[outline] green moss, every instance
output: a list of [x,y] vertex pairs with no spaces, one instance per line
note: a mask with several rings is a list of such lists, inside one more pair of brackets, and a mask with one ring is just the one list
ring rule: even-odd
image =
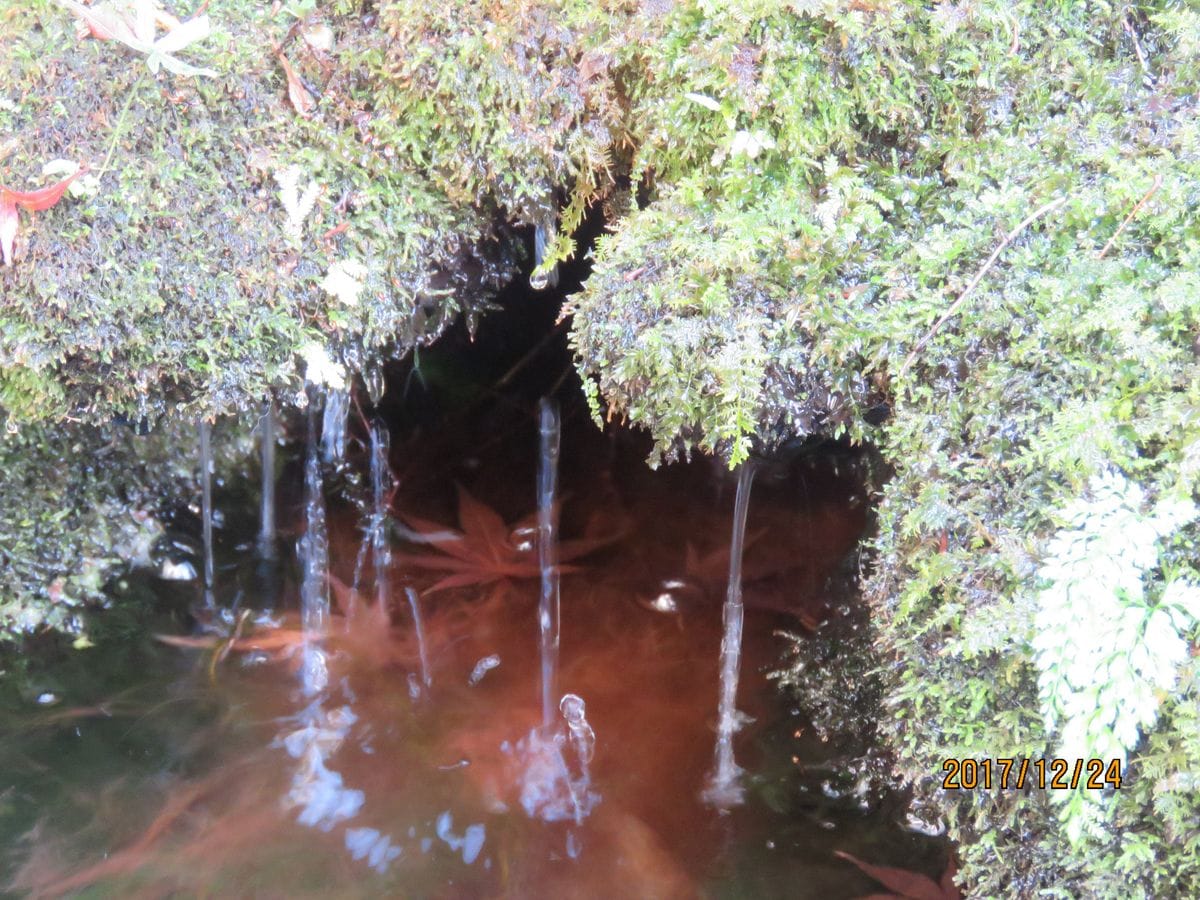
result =
[[[1195,492],[1197,367],[1200,141],[1193,112],[1200,22],[1192,12],[1166,4],[816,4],[679,5],[658,24],[660,40],[640,49],[647,76],[629,82],[639,144],[633,168],[649,186],[649,204],[617,223],[597,249],[595,272],[576,302],[573,335],[582,374],[593,381],[597,409],[647,427],[666,456],[697,447],[738,462],[750,445],[807,433],[844,433],[877,441],[897,473],[884,492],[874,574],[868,582],[885,690],[880,732],[898,751],[897,767],[963,842],[964,878],[983,897],[1049,892],[1119,896],[1197,893],[1200,873],[1189,783],[1200,764],[1189,728],[1197,713],[1194,674],[1185,674],[1114,801],[1107,836],[1072,846],[1046,793],[940,792],[941,761],[947,757],[1053,756],[1055,740],[1042,723],[1030,640],[1036,615],[1037,565],[1059,510],[1105,467],[1119,468],[1155,496]],[[1188,571],[1193,532],[1183,531],[1170,553],[1176,570]],[[894,409],[886,426],[871,430],[862,417],[883,396]],[[1018,230],[1017,225],[1052,200],[1056,205]]]
[[832,296],[803,301],[801,267],[774,268],[778,225],[794,211],[784,190],[774,197],[775,207],[740,208],[736,203],[711,204],[708,210],[698,211],[679,196],[685,188],[630,216],[614,235],[602,238],[596,253],[596,269],[577,303],[572,342],[586,374],[596,378],[610,410],[651,428],[658,441],[658,454],[669,457],[693,448],[726,456],[734,464],[747,457],[753,438],[768,442],[823,431],[861,435],[863,406],[871,399],[871,386],[858,371],[857,358],[823,337],[824,316],[838,315]]
[[[131,564],[148,564],[163,529],[159,518],[168,506],[196,497],[198,464],[194,453],[180,453],[179,448],[196,446],[193,427],[162,427],[149,436],[138,436],[130,429],[118,426],[103,428],[72,424],[55,426],[37,425],[0,436],[0,497],[0,640],[51,627],[77,633],[83,626],[84,608],[109,602],[103,591],[107,579]],[[244,430],[219,432],[213,448],[224,469],[250,450]]]
[[[4,376],[3,412],[17,422],[65,414],[88,421],[182,412],[189,417],[238,409],[276,388],[297,384],[295,351],[304,342],[317,339],[358,366],[387,346],[403,349],[437,334],[460,309],[475,316],[483,302],[478,289],[452,292],[440,280],[445,269],[470,258],[489,235],[487,212],[454,206],[411,165],[401,165],[373,139],[348,100],[360,75],[362,44],[370,42],[357,18],[331,19],[339,43],[328,53],[311,50],[298,38],[285,47],[299,73],[323,93],[312,119],[303,120],[287,102],[282,70],[269,48],[286,37],[292,18],[251,3],[227,4],[211,12],[215,32],[182,55],[217,72],[213,79],[149,73],[138,55],[115,43],[76,39],[71,14],[56,4],[39,1],[11,11],[0,25],[5,129],[15,137],[5,145],[3,181],[20,187],[37,185],[43,164],[61,158],[90,166],[99,183],[94,197],[64,200],[50,210],[22,218],[16,265],[0,270],[0,288],[7,300],[0,314],[0,362],[23,367]],[[318,191],[312,210],[291,228],[276,177],[291,166]],[[338,300],[320,287],[331,266],[347,259],[363,265],[364,278],[356,298]],[[488,285],[503,277],[503,268],[489,264]]]
[[[943,812],[962,848],[965,881],[982,896],[1054,892],[1120,896],[1200,893],[1194,778],[1200,767],[1196,671],[1184,671],[1113,802],[1108,835],[1070,844],[1045,793],[941,793],[938,778],[944,757],[1040,756],[1054,751],[1039,710],[1033,652],[1037,564],[1061,510],[1099,470],[1117,467],[1154,497],[1194,494],[1200,477],[1200,375],[1195,350],[1200,321],[1200,131],[1194,109],[1200,70],[1200,15],[1178,3],[853,2],[408,4],[383,2],[375,15],[344,1],[302,11],[333,26],[336,48],[326,57],[290,42],[284,52],[322,95],[309,121],[287,106],[280,68],[266,48],[290,32],[289,13],[237,2],[212,13],[220,31],[186,55],[220,74],[209,81],[143,74],[143,61],[110,44],[75,42],[60,7],[32,2],[2,19],[0,128],[19,137],[5,159],[4,181],[32,185],[48,158],[84,160],[100,171],[100,192],[23,220],[19,264],[0,272],[0,400],[10,420],[226,410],[293,380],[296,347],[315,339],[357,364],[394,339],[402,348],[435,334],[457,310],[473,319],[505,267],[491,264],[463,290],[450,275],[488,242],[494,213],[553,232],[546,266],[572,252],[566,237],[590,203],[605,200],[614,214],[585,291],[574,300],[573,340],[595,409],[648,428],[662,457],[703,449],[732,462],[798,434],[842,434],[877,442],[896,471],[882,498],[876,564],[868,584],[884,697],[880,731],[896,748],[898,770]],[[276,177],[289,168],[321,189],[311,213],[289,227]],[[1165,551],[1172,572],[1193,569],[1195,531],[1183,531]],[[361,274],[361,288],[329,292],[321,284],[339,262]],[[883,401],[894,413],[883,428],[866,424]]]
[[[379,113],[371,125],[381,139],[421,167],[447,195],[463,205],[499,205],[512,219],[545,228],[550,238],[546,265],[567,257],[575,250],[570,238],[589,204],[611,191],[620,172],[628,168],[630,119],[621,82],[623,49],[638,29],[638,4],[623,0],[486,4],[457,0],[435,5],[391,2],[380,4],[380,22],[389,39],[379,50],[380,78],[371,86]],[[568,198],[560,219],[559,198]]]

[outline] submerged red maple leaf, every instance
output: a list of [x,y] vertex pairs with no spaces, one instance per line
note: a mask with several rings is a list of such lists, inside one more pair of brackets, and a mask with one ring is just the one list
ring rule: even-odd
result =
[[61,198],[66,190],[73,181],[86,171],[86,167],[82,167],[72,175],[53,185],[34,191],[18,191],[0,183],[0,247],[5,265],[12,265],[13,245],[19,224],[17,208],[19,206],[30,212],[42,211],[53,207]]
[[[459,485],[458,492],[460,533],[432,521],[409,515],[399,516],[410,530],[409,541],[428,545],[438,552],[398,554],[396,559],[403,564],[447,574],[423,593],[429,594],[450,588],[487,584],[506,579],[536,578],[540,575],[536,552],[536,516],[529,516],[510,526],[492,509],[476,499]],[[578,567],[561,564],[584,556],[618,539],[619,533],[599,535],[592,534],[576,540],[559,541],[557,549],[560,573],[577,571]]]
[[869,864],[843,851],[835,851],[835,855],[848,861],[865,873],[894,892],[890,894],[872,894],[862,900],[930,900],[960,900],[961,894],[954,880],[956,869],[954,858],[950,859],[939,883],[925,875],[900,868],[880,866]]

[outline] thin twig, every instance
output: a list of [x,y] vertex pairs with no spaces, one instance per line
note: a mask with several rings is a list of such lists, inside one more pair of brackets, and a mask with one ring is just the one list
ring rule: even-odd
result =
[[967,300],[1006,247],[1010,244],[1033,222],[1064,204],[1068,198],[1062,197],[1044,205],[1028,216],[1007,234],[999,245],[974,276],[968,285],[954,302],[938,320],[933,327],[917,344],[907,356],[899,371],[898,377],[902,377],[928,343]]
[[123,128],[126,115],[145,75],[143,71],[129,89],[129,93],[119,115],[113,130],[113,134],[103,164],[95,176],[99,177],[107,172],[113,153],[120,138]]
[[1097,260],[1103,259],[1114,243],[1135,216],[1149,200],[1159,189],[1162,183],[1162,176],[1159,172],[1155,176],[1153,184],[1128,214],[1108,241],[1096,256]]
[[1152,84],[1157,79],[1155,79],[1150,69],[1147,58],[1143,50],[1137,34],[1127,16],[1121,20],[1123,28],[1131,40],[1136,54],[1145,75]]

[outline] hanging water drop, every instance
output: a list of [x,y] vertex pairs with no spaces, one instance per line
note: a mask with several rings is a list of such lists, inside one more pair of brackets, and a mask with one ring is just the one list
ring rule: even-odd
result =
[[[533,290],[537,291],[556,286],[558,282],[558,271],[556,265],[546,272],[538,272],[544,262],[550,230],[545,223],[540,223],[535,226],[534,233],[534,259],[535,273],[530,276],[530,286]],[[551,223],[550,228],[555,227]]]
[[373,362],[369,362],[363,368],[361,373],[366,391],[372,405],[378,405],[386,390],[386,385],[382,366]]

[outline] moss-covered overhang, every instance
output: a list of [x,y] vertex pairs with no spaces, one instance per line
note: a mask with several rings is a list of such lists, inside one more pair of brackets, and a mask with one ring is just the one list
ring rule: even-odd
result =
[[[148,68],[148,58],[116,41],[76,35],[76,17],[58,2],[41,1],[6,7],[0,18],[0,182],[22,190],[57,179],[43,171],[69,162],[90,169],[55,207],[32,216],[21,211],[13,265],[0,268],[0,406],[8,423],[64,418],[101,422],[112,416],[209,415],[246,406],[275,388],[299,385],[297,350],[314,342],[357,367],[390,346],[402,350],[436,335],[460,311],[477,317],[488,292],[510,275],[511,263],[495,249],[496,207],[453,203],[437,185],[373,134],[373,59],[385,41],[378,28],[332,10],[317,11],[304,21],[256,3],[228,3],[208,12],[212,32],[178,54],[213,74],[183,75]],[[289,96],[282,61],[287,60],[307,105],[303,117]],[[476,279],[457,290],[446,272],[464,272],[474,256]]]
[[[434,332],[448,313],[428,272],[482,240],[496,211],[551,233],[549,260],[571,251],[564,237],[589,201],[608,200],[613,216],[585,291],[573,301],[573,340],[598,408],[651,430],[661,455],[699,446],[735,462],[751,447],[809,433],[843,433],[878,442],[896,471],[881,500],[877,564],[868,586],[885,680],[883,732],[898,751],[898,769],[939,804],[964,848],[966,880],[987,896],[1057,889],[1161,895],[1200,884],[1195,792],[1181,788],[1200,767],[1197,673],[1183,673],[1115,806],[1109,837],[1071,847],[1045,795],[940,794],[931,778],[945,756],[1043,755],[1052,745],[1038,714],[1031,636],[1037,558],[1061,508],[1101,469],[1118,468],[1153,496],[1194,494],[1200,474],[1200,376],[1194,347],[1200,330],[1200,141],[1195,86],[1200,80],[1200,16],[1186,4],[1074,2],[567,2],[384,4],[367,12],[342,1],[304,7],[305,24],[247,3],[211,10],[215,33],[183,55],[218,72],[214,80],[143,74],[144,60],[115,45],[76,39],[61,7],[38,1],[0,15],[3,61],[4,182],[32,187],[51,158],[89,163],[100,191],[24,220],[16,265],[0,272],[0,401],[12,417],[136,415],[182,402],[189,416],[253,398],[292,375],[296,350],[312,339],[343,353]],[[272,40],[319,95],[310,120],[291,107]],[[1173,572],[1194,570],[1194,530],[1182,529],[1162,551]],[[292,182],[296,203],[316,184],[314,207],[290,228],[279,179]],[[304,28],[324,22],[336,38],[327,60],[302,45]],[[894,411],[888,424],[871,431],[867,414],[883,398]]]

